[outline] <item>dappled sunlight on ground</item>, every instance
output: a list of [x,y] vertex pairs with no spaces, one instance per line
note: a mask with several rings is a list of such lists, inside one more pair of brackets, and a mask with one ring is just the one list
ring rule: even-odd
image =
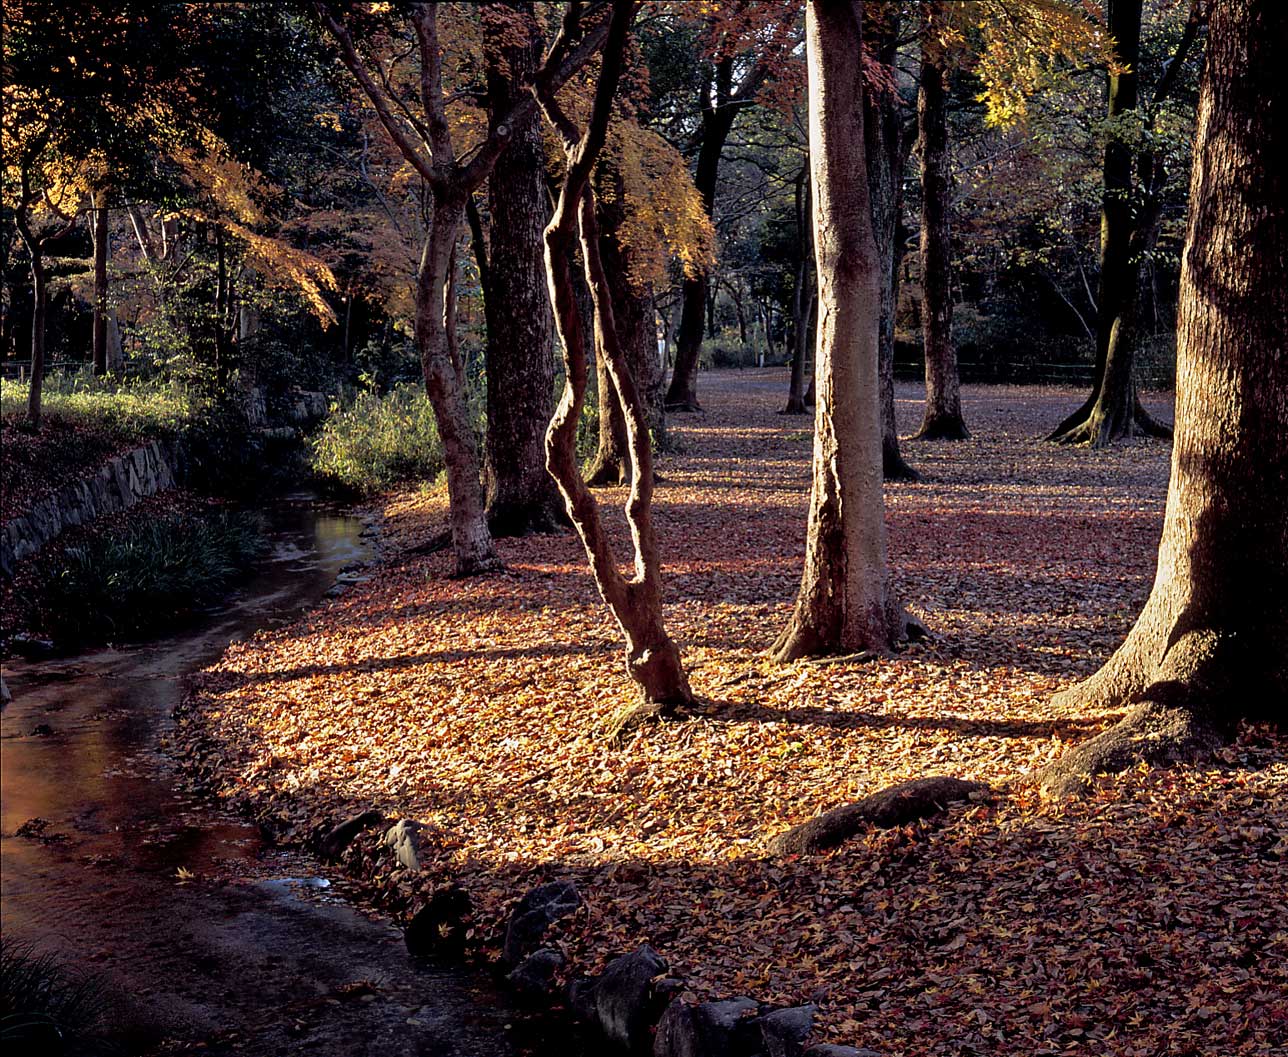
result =
[[[1066,714],[1049,702],[1053,692],[1095,669],[1126,632],[1149,589],[1167,479],[1168,446],[1138,441],[1096,453],[1038,441],[1084,394],[1068,390],[966,387],[967,442],[904,442],[904,455],[927,480],[887,486],[891,561],[898,594],[936,636],[882,662],[769,666],[763,654],[790,614],[803,554],[811,418],[776,415],[787,390],[782,370],[704,374],[704,415],[675,416],[679,453],[662,456],[656,504],[671,632],[681,646],[703,706],[693,719],[646,729],[619,747],[603,736],[613,714],[633,699],[616,630],[571,535],[499,541],[508,572],[485,580],[450,580],[451,555],[404,556],[445,524],[445,497],[416,491],[386,506],[386,562],[371,579],[291,626],[235,647],[199,681],[181,734],[224,794],[300,831],[370,805],[429,826],[423,876],[406,876],[369,835],[354,854],[394,905],[449,879],[471,890],[484,946],[495,947],[505,905],[539,880],[573,875],[589,898],[564,943],[583,972],[645,939],[661,949],[698,994],[817,1001],[829,1039],[872,1046],[884,1054],[1193,1053],[1268,1054],[1288,1041],[1282,996],[1288,983],[1288,914],[1282,901],[1283,740],[1251,729],[1223,760],[1202,769],[1104,779],[1088,804],[1042,806],[1023,787],[1024,775],[1115,717]],[[987,781],[1006,793],[997,803],[960,805],[944,820],[861,837],[826,857],[767,860],[763,839],[832,806],[905,779],[933,773]],[[915,387],[900,386],[901,432],[912,432],[921,413]],[[625,519],[608,516],[625,561]],[[597,493],[620,506],[622,489]]]

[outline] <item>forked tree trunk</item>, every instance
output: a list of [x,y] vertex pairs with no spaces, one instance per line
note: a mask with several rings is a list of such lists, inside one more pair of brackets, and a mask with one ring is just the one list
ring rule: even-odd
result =
[[777,661],[835,652],[887,652],[905,631],[903,613],[892,597],[887,566],[879,407],[878,338],[882,268],[873,236],[867,180],[853,177],[865,172],[863,89],[862,0],[812,0],[805,9],[809,82],[809,138],[814,195],[813,218],[818,275],[819,316],[815,372],[817,395],[812,483],[804,573],[793,616],[771,651]]
[[108,251],[108,216],[106,191],[98,190],[93,194],[93,225],[92,229],[93,251],[93,289],[92,358],[93,374],[100,376],[108,372],[108,278],[107,273]]
[[1278,0],[1222,0],[1213,5],[1199,107],[1179,301],[1176,429],[1168,497],[1154,588],[1132,631],[1100,671],[1056,699],[1061,706],[1096,710],[1131,706],[1121,723],[1066,754],[1039,777],[1044,790],[1058,795],[1082,789],[1089,775],[1206,754],[1228,737],[1241,718],[1288,719],[1288,466],[1288,364],[1282,349],[1288,322],[1288,185],[1281,160],[1288,151],[1288,94],[1277,66],[1288,44],[1288,21]]
[[958,440],[970,436],[962,418],[958,363],[951,332],[952,315],[950,222],[951,182],[947,119],[947,77],[940,44],[928,38],[936,15],[933,6],[929,10],[923,41],[918,103],[919,142],[922,171],[921,273],[924,294],[922,315],[926,394],[925,412],[916,438]]
[[[895,410],[894,363],[895,320],[901,252],[897,242],[902,200],[902,178],[907,155],[901,102],[894,85],[877,87],[868,82],[864,94],[864,127],[868,185],[875,241],[882,271],[881,312],[879,335],[879,377],[881,412],[883,473],[886,480],[919,481],[919,476],[905,460],[900,451]],[[887,4],[870,33],[877,59],[887,68],[893,68],[898,48],[899,14],[896,6]]]
[[[547,466],[558,483],[573,522],[585,546],[595,583],[626,637],[627,671],[644,693],[648,714],[663,714],[693,699],[677,646],[667,635],[662,618],[660,563],[651,514],[653,477],[646,411],[618,335],[610,284],[603,264],[589,174],[602,145],[622,67],[626,36],[633,12],[632,0],[614,0],[611,24],[590,121],[585,134],[580,135],[549,92],[541,92],[542,105],[564,142],[568,165],[552,220],[546,231],[546,265],[557,328],[564,348],[566,386],[547,434]],[[577,305],[571,270],[572,247],[579,229],[586,278],[592,294],[599,350],[625,419],[632,470],[631,491],[625,508],[634,546],[634,576],[623,577],[600,518],[598,504],[580,476],[575,447],[577,425],[588,379],[585,335]]]
[[[1057,426],[1047,439],[1063,443],[1104,447],[1123,437],[1137,435],[1169,437],[1172,430],[1154,421],[1138,400],[1134,377],[1140,272],[1154,220],[1144,214],[1157,210],[1158,202],[1147,202],[1140,216],[1133,218],[1133,148],[1121,138],[1111,134],[1104,151],[1096,361],[1092,391],[1081,407]],[[1122,68],[1108,73],[1108,115],[1111,122],[1136,109],[1138,97],[1142,0],[1109,0],[1108,27]]]
[[447,295],[457,234],[464,207],[463,201],[435,202],[430,233],[424,245],[417,278],[415,331],[427,393],[433,408],[444,451],[451,515],[451,532],[457,575],[466,576],[494,570],[500,567],[487,524],[480,480],[478,453],[462,379],[454,362],[446,324],[448,317]]
[[[511,127],[509,143],[489,179],[490,240],[487,284],[485,288],[487,417],[485,452],[486,509],[493,536],[515,536],[556,530],[567,522],[558,492],[544,465],[544,435],[555,400],[553,328],[544,276],[543,233],[549,210],[544,178],[545,161],[539,113],[531,111]],[[512,0],[503,7],[482,9],[486,29],[497,10],[510,15],[504,30],[485,36],[490,131],[509,117],[518,93],[538,66],[541,43],[531,3]],[[523,43],[513,42],[520,29],[527,37]]]

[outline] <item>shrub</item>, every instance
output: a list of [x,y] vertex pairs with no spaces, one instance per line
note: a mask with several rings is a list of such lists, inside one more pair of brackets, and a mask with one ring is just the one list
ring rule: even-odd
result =
[[444,469],[444,456],[430,403],[420,385],[410,383],[399,386],[382,396],[361,391],[348,407],[334,409],[312,440],[311,468],[323,479],[355,493],[373,493],[409,480],[433,480]]
[[116,639],[143,637],[173,625],[174,621],[219,601],[264,546],[259,522],[251,515],[221,512],[212,516],[180,515],[144,522],[38,558],[35,590],[31,603],[33,625],[43,628],[61,648],[73,648]]
[[700,366],[714,368],[743,368],[756,366],[757,356],[755,347],[721,337],[714,339],[705,339],[700,354]]

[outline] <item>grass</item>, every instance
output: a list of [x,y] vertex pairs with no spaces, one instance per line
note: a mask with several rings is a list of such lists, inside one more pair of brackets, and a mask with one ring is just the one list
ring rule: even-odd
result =
[[6,1054],[15,1057],[28,1054],[52,1055],[87,1052],[93,1031],[100,1021],[104,1009],[100,986],[91,978],[70,973],[59,966],[51,956],[38,954],[28,945],[0,942],[0,1044]]
[[349,406],[333,411],[312,441],[311,467],[323,480],[355,494],[374,494],[405,482],[434,480],[444,469],[444,455],[431,406],[420,384],[406,383],[383,395],[360,392]]
[[218,601],[243,574],[248,562],[262,550],[263,542],[258,521],[249,515],[222,512],[211,516],[177,515],[132,526],[38,558],[36,592],[31,602],[31,624],[43,629],[60,648],[77,648],[100,642],[143,637],[165,629],[176,621]]
[[[125,437],[148,436],[180,429],[197,419],[207,410],[208,401],[190,388],[174,382],[100,380],[85,374],[56,375],[45,378],[42,399],[42,415],[82,426],[107,430]],[[29,389],[29,382],[5,381],[0,388],[0,415],[8,422],[25,416]]]

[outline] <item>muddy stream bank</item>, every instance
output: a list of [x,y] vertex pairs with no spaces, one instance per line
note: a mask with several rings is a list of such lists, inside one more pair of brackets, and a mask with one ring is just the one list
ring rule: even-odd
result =
[[103,1034],[114,1054],[196,1053],[262,1055],[496,1055],[567,1052],[558,1040],[536,1041],[480,974],[418,965],[407,954],[400,931],[345,902],[342,879],[308,856],[266,845],[258,830],[184,788],[158,746],[179,700],[182,677],[213,661],[230,642],[289,620],[320,600],[341,571],[366,553],[359,520],[326,512],[305,501],[283,501],[270,510],[271,552],[231,601],[203,622],[163,641],[36,663],[5,663],[13,699],[0,718],[0,859],[5,942],[26,943],[102,980],[108,1012]]

